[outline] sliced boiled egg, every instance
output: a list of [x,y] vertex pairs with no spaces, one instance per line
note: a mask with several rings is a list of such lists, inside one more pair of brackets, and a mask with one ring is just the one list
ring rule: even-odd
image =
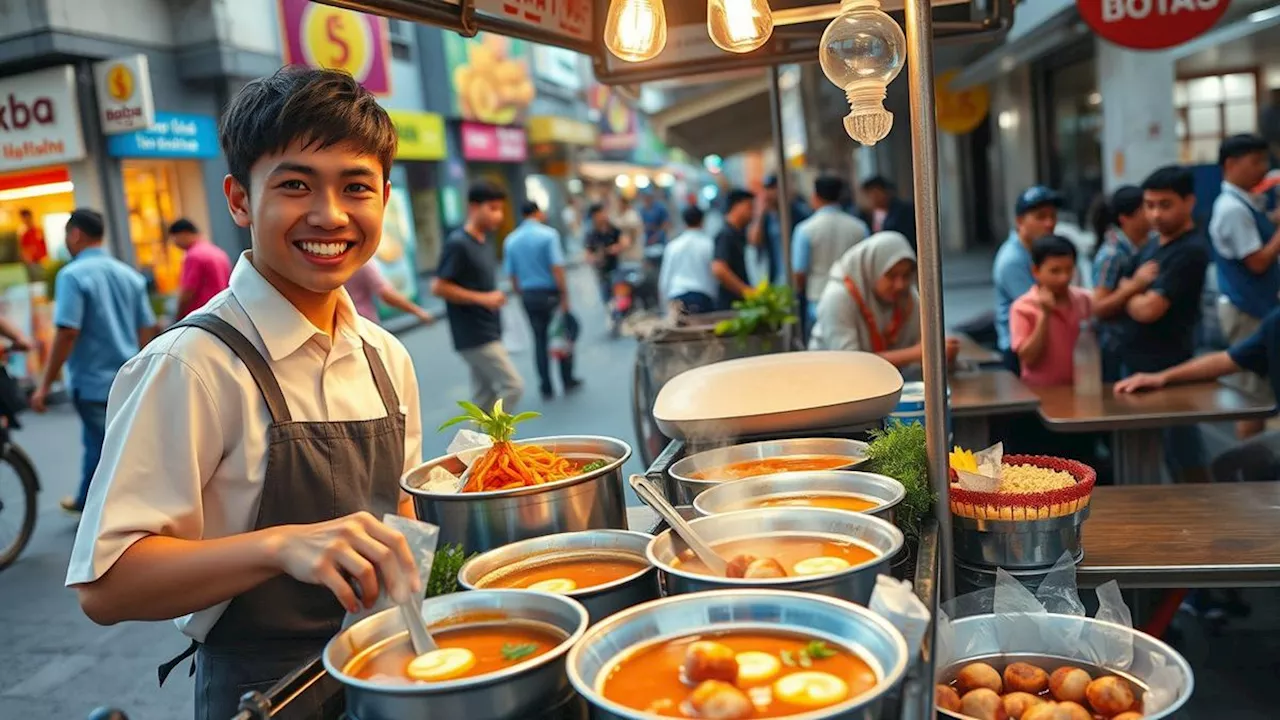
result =
[[579,587],[576,582],[570,579],[564,578],[554,578],[536,582],[527,587],[531,590],[561,594],[567,593],[575,590]]
[[795,575],[815,575],[835,573],[850,568],[850,563],[842,558],[830,556],[819,556],[803,559],[794,564],[792,569]]
[[775,655],[757,651],[745,651],[736,654],[738,668],[737,681],[740,686],[764,683],[772,680],[779,672],[781,668],[781,662]]
[[773,686],[774,694],[777,698],[785,702],[811,708],[827,707],[843,701],[849,696],[849,687],[845,681],[829,673],[813,671],[804,671],[790,674],[776,681]]
[[418,656],[411,661],[407,668],[407,674],[416,680],[425,681],[443,681],[459,677],[475,666],[477,660],[473,652],[464,648],[440,648]]

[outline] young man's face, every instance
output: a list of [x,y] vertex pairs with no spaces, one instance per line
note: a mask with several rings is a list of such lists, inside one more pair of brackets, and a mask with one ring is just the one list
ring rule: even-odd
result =
[[375,253],[381,237],[383,216],[390,188],[378,158],[341,146],[304,149],[296,142],[283,151],[259,158],[250,169],[250,188],[245,188],[229,176],[223,185],[235,223],[252,231],[253,264],[285,294],[292,287],[319,294],[336,291]]
[[1017,217],[1016,222],[1017,233],[1024,242],[1028,243],[1045,236],[1052,234],[1057,225],[1058,215],[1057,208],[1051,205],[1034,208]]
[[1144,195],[1144,209],[1148,220],[1154,229],[1165,237],[1172,237],[1181,233],[1190,225],[1195,200],[1194,195],[1183,197],[1175,192],[1167,190],[1145,190]]
[[473,203],[469,205],[469,212],[472,224],[482,232],[489,233],[497,230],[502,226],[505,210],[505,200],[492,200],[480,203]]
[[1126,237],[1133,242],[1140,243],[1146,240],[1151,230],[1151,224],[1144,210],[1140,208],[1128,216],[1119,216],[1118,222]]
[[607,229],[608,223],[608,218],[606,212],[603,210],[599,210],[591,215],[592,222],[597,229],[602,230]]
[[749,199],[743,199],[734,204],[728,211],[726,215],[729,222],[738,227],[742,227],[749,222],[753,213],[753,201]]
[[1246,191],[1250,190],[1264,180],[1269,170],[1269,160],[1268,155],[1265,151],[1251,152],[1229,160],[1224,170],[1229,180]]
[[1033,267],[1033,274],[1036,280],[1037,284],[1060,296],[1066,293],[1075,272],[1075,262],[1071,257],[1061,256],[1054,256],[1045,259],[1041,264]]

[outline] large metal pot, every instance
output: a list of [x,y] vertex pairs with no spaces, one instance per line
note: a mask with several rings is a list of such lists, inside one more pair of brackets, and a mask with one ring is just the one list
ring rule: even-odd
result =
[[750,590],[726,590],[660,599],[619,613],[593,627],[568,654],[567,669],[571,684],[592,705],[592,720],[649,720],[655,716],[625,707],[604,698],[598,690],[607,672],[626,654],[657,639],[734,630],[792,631],[814,636],[857,653],[875,669],[881,681],[869,692],[840,704],[814,712],[791,716],[788,720],[874,720],[881,717],[882,698],[900,684],[908,663],[908,650],[904,638],[890,623],[868,610],[840,600],[793,592],[754,589]]
[[739,510],[759,508],[762,501],[796,495],[829,493],[856,494],[877,502],[876,506],[864,512],[892,522],[894,509],[905,497],[905,489],[899,481],[883,475],[857,471],[802,471],[755,477],[720,484],[700,494],[693,502],[693,506],[700,516],[715,515]]
[[734,512],[695,519],[689,525],[711,544],[751,537],[788,536],[800,535],[825,538],[839,542],[859,542],[879,553],[877,557],[838,573],[828,575],[769,579],[724,578],[692,573],[673,567],[672,562],[688,548],[670,529],[655,537],[645,550],[649,559],[658,568],[669,595],[735,588],[764,588],[810,592],[863,604],[869,601],[877,576],[888,571],[891,560],[904,545],[904,535],[894,525],[872,516],[820,508],[768,508]]
[[644,533],[620,530],[592,530],[551,535],[510,544],[475,557],[463,565],[459,573],[459,583],[470,591],[479,588],[482,580],[496,571],[529,566],[550,558],[567,559],[612,551],[633,555],[645,566],[634,574],[607,584],[577,589],[565,594],[584,604],[592,622],[597,622],[621,610],[660,597],[657,570],[649,563],[645,551],[653,536]]
[[622,467],[631,455],[631,448],[620,439],[592,436],[559,436],[525,440],[516,444],[537,445],[562,456],[584,459],[604,458],[610,461],[605,467],[586,474],[535,487],[474,493],[431,493],[419,489],[432,468],[441,466],[459,476],[466,466],[456,455],[446,455],[427,462],[405,474],[401,482],[402,488],[412,496],[418,518],[440,528],[439,542],[461,544],[466,552],[483,552],[517,541],[558,533],[598,529],[627,529],[627,522]]
[[459,619],[472,616],[485,623],[521,620],[543,623],[562,630],[568,637],[552,651],[488,675],[424,685],[398,686],[369,682],[346,675],[342,670],[360,653],[408,634],[398,609],[392,608],[376,614],[343,631],[329,642],[322,657],[327,672],[345,685],[346,713],[361,720],[400,720],[411,717],[417,720],[505,720],[536,715],[566,693],[565,655],[584,634],[589,622],[585,607],[569,597],[522,590],[490,590],[451,594],[424,601],[421,609],[428,626],[459,626]]
[[692,477],[699,472],[740,462],[788,456],[819,455],[834,455],[851,457],[850,463],[836,469],[851,469],[865,462],[868,457],[868,446],[864,442],[841,438],[796,438],[747,443],[709,450],[690,455],[672,465],[668,471],[671,481],[667,489],[668,500],[674,505],[689,505],[703,492],[728,482],[740,482],[736,480],[703,479]]
[[1051,568],[1066,552],[1079,561],[1083,556],[1082,527],[1091,510],[1087,506],[1072,514],[1060,517],[1024,521],[982,520],[952,515],[954,555],[957,560],[976,567],[1028,570]]

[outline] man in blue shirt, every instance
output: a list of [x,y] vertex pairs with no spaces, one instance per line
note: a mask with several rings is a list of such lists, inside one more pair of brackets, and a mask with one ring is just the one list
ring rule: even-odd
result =
[[1062,204],[1061,196],[1047,187],[1034,186],[1021,193],[1015,203],[1015,227],[997,252],[993,265],[993,279],[995,288],[996,322],[998,346],[1003,355],[1006,367],[1017,375],[1020,371],[1017,355],[1011,348],[1009,325],[1011,304],[1035,285],[1030,250],[1032,243],[1039,238],[1053,233],[1057,223],[1058,211]]
[[[510,279],[514,292],[520,295],[533,332],[535,347],[535,360],[543,399],[550,399],[555,396],[550,374],[549,329],[557,311],[563,313],[571,336],[576,325],[569,312],[569,299],[565,277],[563,253],[559,233],[545,223],[545,214],[535,202],[526,202],[522,207],[523,222],[505,238],[503,270]],[[582,383],[574,377],[572,352],[559,357],[561,380],[566,392],[576,389]]]
[[109,391],[119,369],[156,335],[157,325],[143,276],[131,267],[109,256],[102,247],[105,227],[102,216],[94,210],[76,209],[66,224],[66,246],[74,259],[56,275],[54,322],[57,328],[45,372],[31,399],[31,406],[38,412],[45,412],[52,383],[58,378],[65,363],[70,375],[68,384],[75,407],[83,425],[82,439],[84,446],[81,481],[77,497],[64,498],[60,503],[64,510],[77,513],[83,510],[92,477],[100,459],[105,432]]
[[671,224],[669,212],[664,204],[656,198],[653,192],[648,192],[643,195],[643,201],[640,213],[644,226],[645,238],[644,247],[656,246],[661,247],[666,245]]

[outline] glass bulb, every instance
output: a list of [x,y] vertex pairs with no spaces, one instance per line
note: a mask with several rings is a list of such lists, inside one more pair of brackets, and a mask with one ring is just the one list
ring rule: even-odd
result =
[[824,73],[831,82],[845,91],[852,111],[843,121],[847,132],[855,140],[866,145],[873,145],[886,137],[893,124],[893,115],[885,109],[883,104],[888,85],[899,73],[904,63],[906,40],[903,31],[893,19],[881,10],[878,0],[843,0],[840,14],[829,24],[820,41],[819,60]]
[[607,17],[604,37],[607,48],[617,57],[628,62],[639,62],[652,59],[662,53],[667,41],[667,23],[663,0],[612,0]]
[[761,47],[771,38],[774,23],[768,0],[709,0],[707,16],[708,32],[711,39],[721,49],[736,53],[748,53]]

